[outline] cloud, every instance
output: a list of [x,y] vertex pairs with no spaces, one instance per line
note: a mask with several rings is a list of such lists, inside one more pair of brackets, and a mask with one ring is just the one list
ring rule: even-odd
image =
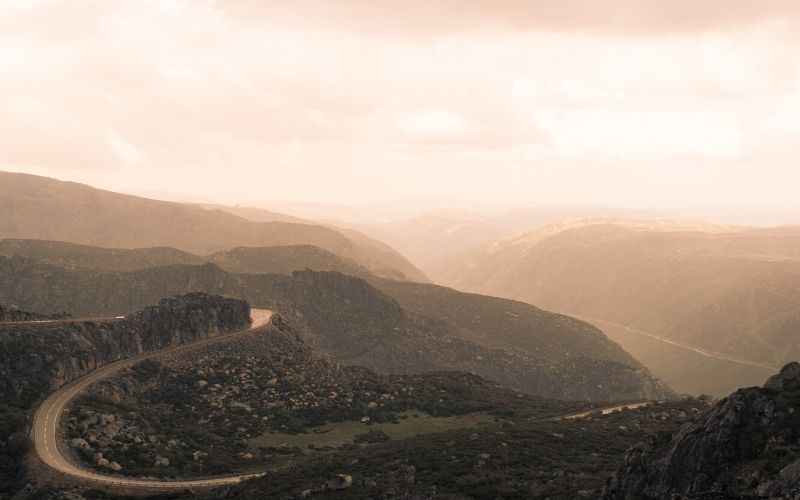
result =
[[645,160],[650,158],[671,159],[736,159],[742,156],[745,147],[743,131],[735,119],[700,110],[673,110],[623,111],[602,109],[574,110],[545,114],[541,118],[544,127],[557,139],[556,146],[566,157],[599,157],[629,160],[634,159]]
[[[262,178],[280,185],[285,197],[416,196],[418,190],[446,190],[441,195],[460,198],[496,192],[506,196],[545,196],[574,181],[575,172],[594,171],[621,161],[656,177],[678,164],[716,172],[720,162],[748,162],[753,170],[784,172],[787,154],[783,140],[796,132],[798,38],[794,36],[798,9],[794,2],[646,1],[582,2],[485,2],[471,1],[391,2],[346,0],[342,2],[237,1],[171,2],[24,2],[0,5],[0,163],[82,179],[102,179],[108,188],[155,189],[158,183],[181,181],[185,191],[232,201],[264,198]],[[607,183],[620,195],[635,191],[639,181],[607,168],[607,179],[592,179],[586,190]],[[747,185],[740,176],[733,185]]]
[[264,2],[257,0],[219,0],[216,5],[227,13],[257,22],[266,18],[286,23],[303,24],[321,29],[333,25],[346,30],[388,36],[440,36],[488,30],[503,31],[507,30],[596,33],[607,35],[645,36],[659,34],[675,34],[705,31],[739,29],[761,23],[775,23],[793,32],[800,24],[800,4],[792,0],[703,0],[617,0],[613,1],[581,0],[550,1],[546,0],[438,0],[395,2],[387,0],[347,0],[335,2],[317,1],[291,2]]

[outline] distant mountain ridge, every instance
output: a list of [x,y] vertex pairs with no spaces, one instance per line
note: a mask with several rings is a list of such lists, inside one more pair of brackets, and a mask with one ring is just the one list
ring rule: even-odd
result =
[[218,210],[206,210],[199,206],[154,200],[110,192],[75,183],[24,174],[0,172],[0,238],[55,240],[82,244],[117,248],[170,247],[196,254],[204,255],[241,246],[313,245],[337,255],[357,262],[378,274],[397,279],[428,281],[423,273],[395,251],[383,244],[360,235],[356,239],[330,227],[290,222],[255,222]]
[[338,271],[349,275],[366,277],[373,276],[369,269],[352,260],[344,258],[312,245],[300,245],[257,247],[238,247],[205,256],[201,256],[166,247],[126,249],[104,248],[72,243],[41,240],[0,239],[0,255],[8,257],[22,256],[64,268],[82,268],[103,271],[130,271],[152,267],[185,264],[197,265],[205,263],[214,263],[226,270],[235,273],[276,274],[289,274],[296,270]]
[[[68,311],[78,315],[118,315],[155,303],[163,297],[194,291],[245,299],[254,306],[278,311],[300,329],[306,342],[317,351],[343,363],[358,365],[389,373],[418,373],[443,370],[468,371],[515,389],[537,394],[587,400],[668,398],[674,394],[624,351],[588,324],[522,304],[486,297],[472,296],[430,285],[392,288],[391,280],[369,279],[387,291],[381,291],[365,280],[333,272],[299,271],[290,275],[260,274],[230,274],[211,262],[200,265],[181,264],[112,272],[73,267],[67,268],[17,256],[12,258],[0,257],[0,303],[13,304],[25,309],[52,312]],[[415,305],[410,296],[421,293],[427,306]],[[455,310],[459,316],[447,317],[442,311]],[[502,319],[516,314],[520,320]]]
[[787,227],[767,229],[735,228],[693,222],[588,220],[546,226],[509,240],[500,241],[468,256],[433,277],[440,282],[462,290],[517,299],[585,319],[603,328],[609,335],[678,390],[722,395],[742,385],[750,385],[800,353],[795,341],[800,322],[800,228]]

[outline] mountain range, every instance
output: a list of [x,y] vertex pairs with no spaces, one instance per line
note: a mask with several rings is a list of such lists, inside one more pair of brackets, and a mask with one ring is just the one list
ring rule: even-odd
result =
[[[370,281],[336,272],[296,271],[291,274],[233,274],[210,262],[198,265],[178,264],[117,271],[58,266],[18,255],[0,258],[0,302],[46,313],[66,311],[78,316],[106,316],[123,314],[158,302],[159,298],[195,291],[247,299],[253,306],[278,311],[300,330],[306,343],[318,352],[343,363],[364,366],[386,373],[417,373],[447,369],[472,372],[516,390],[571,399],[596,400],[637,399],[668,396],[673,393],[638,362],[591,325],[521,303],[466,294],[442,287],[408,282],[400,288],[391,280],[372,277]],[[94,256],[104,250],[95,248],[90,251]],[[422,307],[415,296],[425,296]]]
[[722,395],[743,386],[753,385],[800,355],[796,334],[800,321],[800,228],[790,226],[768,229],[720,226],[688,221],[640,221],[609,219],[590,219],[547,225],[519,236],[494,243],[468,255],[433,276],[436,281],[462,290],[517,299],[584,319],[603,328],[606,333],[677,390],[694,393],[703,392]]
[[377,274],[393,278],[426,281],[425,275],[398,253],[386,245],[350,230],[347,235],[333,228],[311,223],[249,220],[217,209],[206,209],[200,206],[161,201],[110,192],[80,184],[25,174],[0,172],[0,238],[55,240],[90,245],[124,249],[147,247],[169,247],[188,252],[204,255],[240,246],[312,245],[365,266]]

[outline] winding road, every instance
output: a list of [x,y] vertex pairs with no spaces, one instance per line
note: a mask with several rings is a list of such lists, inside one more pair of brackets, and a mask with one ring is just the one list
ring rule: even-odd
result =
[[100,484],[165,491],[217,486],[236,483],[242,480],[262,476],[263,472],[193,480],[175,480],[151,478],[130,478],[119,475],[105,474],[76,465],[61,453],[58,445],[64,440],[59,431],[59,419],[69,402],[92,384],[110,376],[122,369],[133,365],[147,359],[191,349],[249,333],[268,324],[273,312],[265,309],[251,309],[251,325],[247,329],[178,346],[141,354],[105,365],[64,385],[49,396],[41,405],[35,415],[32,430],[36,453],[45,464],[59,472],[81,480]]
[[599,413],[606,415],[626,409],[635,409],[650,406],[656,403],[653,401],[639,401],[637,402],[633,402],[591,409],[591,410],[554,417],[553,420],[572,420],[582,418]]
[[[204,488],[233,484],[248,479],[262,476],[266,473],[253,473],[197,479],[186,479],[135,478],[111,474],[106,474],[78,465],[63,454],[60,448],[67,446],[59,427],[60,418],[70,401],[83,392],[92,384],[109,377],[126,367],[130,367],[144,360],[178,352],[184,351],[249,333],[268,324],[272,317],[272,311],[261,309],[251,309],[251,326],[244,330],[212,338],[141,354],[105,365],[64,385],[46,398],[35,414],[32,431],[36,452],[43,462],[59,473],[96,485],[162,491],[171,491],[187,489]],[[598,412],[605,414],[620,410],[626,407],[631,409],[649,405],[653,402],[638,401],[548,418],[554,420],[568,420],[580,418]],[[75,319],[65,320],[33,321],[29,323],[82,321]],[[122,318],[93,318],[90,320],[117,320]]]

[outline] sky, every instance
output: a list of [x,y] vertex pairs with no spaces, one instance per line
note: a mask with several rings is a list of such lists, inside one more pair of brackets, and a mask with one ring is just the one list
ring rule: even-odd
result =
[[549,1],[404,0],[270,1],[265,0],[173,1],[74,1],[0,0],[0,170],[28,172],[125,192],[173,193],[188,198],[247,204],[256,200],[291,200],[330,203],[358,203],[411,198],[436,198],[541,205],[588,204],[648,208],[702,206],[799,210],[797,147],[800,142],[800,1],[677,0]]

